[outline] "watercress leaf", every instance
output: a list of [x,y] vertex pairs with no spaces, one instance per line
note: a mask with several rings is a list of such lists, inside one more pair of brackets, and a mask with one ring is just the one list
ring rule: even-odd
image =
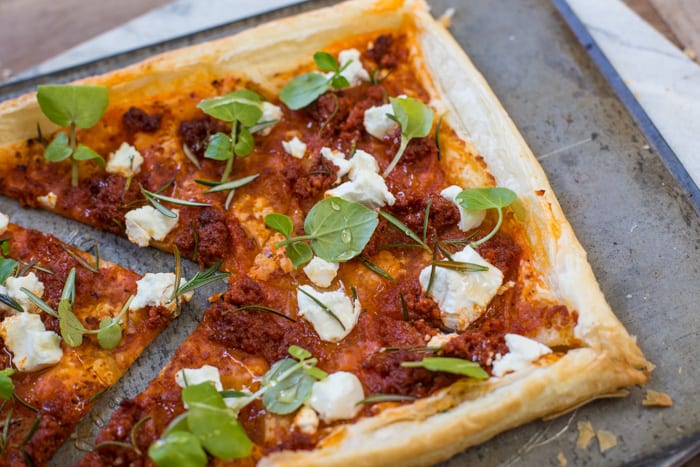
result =
[[301,347],[295,345],[291,345],[288,349],[288,353],[293,357],[298,360],[303,360],[312,357],[311,352]]
[[466,209],[477,210],[482,210],[494,208],[503,208],[509,206],[517,199],[517,195],[510,189],[502,187],[496,187],[492,188],[474,188],[464,190],[457,195],[456,199],[460,205]]
[[424,104],[419,100],[409,97],[402,97],[400,98],[390,98],[393,112],[401,127],[403,137],[410,139],[418,137],[424,137],[428,135],[431,129],[434,116],[433,110]]
[[231,409],[219,409],[206,405],[198,405],[189,409],[188,425],[192,433],[197,435],[206,451],[220,459],[235,459],[249,456],[253,447],[252,443]]
[[48,161],[57,162],[67,159],[72,154],[72,150],[68,144],[68,138],[64,132],[59,132],[45,149],[44,156]]
[[9,254],[10,248],[10,243],[8,238],[3,238],[5,239],[0,240],[0,253],[5,256]]
[[0,284],[5,284],[7,278],[12,276],[18,266],[18,262],[9,258],[0,258]]
[[268,411],[278,414],[288,414],[295,411],[307,400],[311,393],[311,387],[316,380],[308,375],[294,359],[285,359],[275,363],[263,377],[263,383],[267,388],[262,400],[265,407]]
[[316,366],[308,367],[304,366],[304,371],[310,376],[317,380],[323,380],[327,378],[328,374],[324,371],[317,367]]
[[43,113],[53,122],[60,126],[66,127],[73,123],[80,128],[89,128],[95,125],[104,113],[107,107],[109,98],[107,88],[103,86],[63,85],[39,85],[37,93],[37,99]]
[[225,95],[203,100],[198,105],[199,108],[209,115],[220,120],[227,122],[239,121],[248,126],[254,125],[262,116],[261,99],[259,95],[247,90],[239,90]]
[[207,158],[221,161],[230,159],[232,156],[233,147],[229,136],[223,133],[217,133],[210,138],[204,156]]
[[288,238],[292,234],[293,230],[293,224],[292,220],[288,216],[278,213],[271,213],[266,216],[264,220],[266,226],[282,234]]
[[0,399],[8,400],[12,397],[14,390],[14,385],[11,377],[16,371],[10,367],[0,371]]
[[96,152],[90,148],[84,145],[80,144],[77,148],[72,157],[76,160],[94,160],[97,165],[104,168],[106,164],[104,158]]
[[349,81],[343,76],[341,75],[337,75],[331,78],[331,85],[333,89],[342,89],[350,86],[350,85]]
[[286,254],[292,263],[293,267],[296,269],[310,261],[313,257],[313,253],[311,247],[306,243],[300,242],[290,244],[285,247]]
[[307,106],[313,102],[325,92],[329,89],[329,79],[324,75],[317,73],[306,73],[298,76],[291,80],[280,92],[280,100],[289,108],[293,110],[297,110]]
[[488,379],[489,375],[486,371],[482,369],[478,363],[463,359],[448,357],[425,357],[422,361],[416,362],[402,362],[401,367],[422,367],[431,371],[438,371],[467,376],[477,379]]
[[122,331],[120,325],[120,320],[111,317],[107,317],[102,319],[99,326],[99,331],[97,334],[98,343],[102,349],[110,350],[116,347],[122,339]]
[[307,235],[311,237],[311,246],[316,255],[327,261],[334,262],[340,262],[347,261],[360,254],[368,242],[378,224],[378,217],[376,212],[359,203],[347,201],[337,197],[331,197],[320,201],[310,210],[305,220],[304,229]]
[[340,71],[340,67],[335,57],[329,53],[321,51],[317,51],[313,57],[314,61],[319,69],[326,72],[334,72],[338,73]]
[[155,442],[149,447],[148,454],[151,459],[160,467],[203,467],[207,465],[208,459],[206,454],[202,448],[199,438],[195,435],[186,431],[173,431]]
[[188,406],[205,405],[215,408],[225,409],[226,406],[220,393],[219,393],[211,382],[206,381],[195,385],[189,385],[182,389],[182,399]]
[[254,147],[255,142],[253,137],[249,130],[242,126],[238,134],[238,140],[234,148],[236,155],[242,157],[248,156],[252,151]]
[[63,338],[67,345],[71,347],[77,347],[81,345],[83,340],[83,334],[87,331],[72,311],[72,307],[70,301],[67,299],[62,299],[59,303],[58,310],[60,331]]

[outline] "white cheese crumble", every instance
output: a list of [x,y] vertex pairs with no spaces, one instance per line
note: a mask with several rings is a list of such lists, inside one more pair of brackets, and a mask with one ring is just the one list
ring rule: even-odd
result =
[[41,206],[47,209],[54,209],[56,205],[57,200],[57,196],[54,192],[50,192],[45,195],[36,197],[38,202],[39,202]]
[[3,234],[6,230],[9,224],[9,216],[3,213],[0,213],[0,234]]
[[450,201],[458,208],[460,215],[459,229],[464,232],[478,227],[483,221],[486,214],[486,210],[474,210],[466,209],[459,204],[456,198],[459,193],[463,191],[461,187],[453,185],[446,188],[441,191],[441,196]]
[[319,418],[315,411],[311,408],[307,406],[303,406],[297,413],[293,421],[292,426],[297,428],[302,433],[310,435],[314,434],[317,431],[319,423]]
[[34,372],[52,366],[59,362],[63,354],[60,344],[60,337],[54,331],[47,331],[39,315],[23,312],[5,318],[0,325],[0,333],[8,350],[13,354],[13,363],[18,370],[24,372]]
[[[471,272],[454,270],[440,267],[436,267],[430,296],[437,302],[441,312],[441,319],[447,327],[461,331],[482,314],[488,304],[498,291],[503,281],[503,274],[499,269],[486,261],[474,250],[467,245],[463,250],[453,255],[455,261],[467,262],[487,267],[488,271],[477,271]],[[419,275],[419,281],[424,292],[427,290],[431,273],[431,265],[421,271]]]
[[330,421],[348,419],[353,417],[359,412],[360,406],[356,404],[365,398],[362,385],[358,378],[353,374],[348,372],[341,371],[330,374],[326,379],[314,383],[312,387],[312,392],[309,400],[309,404],[320,416],[325,421]]
[[346,175],[349,172],[352,165],[350,161],[345,159],[345,155],[340,151],[331,149],[327,147],[322,147],[320,152],[322,156],[334,164],[338,168],[337,173],[337,178],[335,183],[339,183],[342,177]]
[[189,386],[196,385],[205,382],[212,382],[217,391],[222,391],[223,389],[220,376],[219,369],[210,365],[205,365],[197,369],[185,368],[178,371],[175,375],[175,383],[182,388]]
[[434,336],[427,342],[426,347],[437,348],[441,348],[450,341],[450,340],[458,335],[457,333],[450,333],[448,334],[438,334]]
[[341,76],[345,77],[351,86],[355,86],[360,84],[364,81],[370,81],[369,73],[364,69],[360,59],[361,53],[356,49],[348,49],[340,52],[338,56],[338,61],[342,69],[348,62],[352,62],[341,72]]
[[[283,112],[280,107],[269,102],[266,101],[261,104],[262,115],[259,119],[257,123],[269,122],[277,120],[277,121],[281,120],[283,116]],[[267,127],[258,133],[264,136],[268,135],[271,131],[273,127]]]
[[376,138],[381,139],[385,136],[393,131],[398,125],[394,120],[390,119],[387,115],[392,113],[393,109],[391,104],[383,104],[385,105],[371,107],[365,111],[363,121],[365,129],[368,133]]
[[[362,150],[357,150],[350,160],[345,160],[334,153],[329,160],[339,167],[338,176],[348,174],[349,180],[330,190],[326,191],[326,196],[335,196],[350,201],[361,203],[372,209],[395,204],[395,197],[388,189],[385,181],[379,174],[379,168],[375,158],[370,154]],[[327,157],[322,148],[322,156]]]
[[313,283],[319,287],[326,288],[330,286],[339,268],[339,264],[334,262],[329,262],[317,256],[315,256],[303,269],[307,276]]
[[173,218],[166,216],[151,206],[145,206],[130,211],[125,215],[126,227],[126,233],[130,241],[142,247],[148,246],[151,239],[159,241],[164,239],[169,232],[175,227],[179,219],[179,211],[176,209],[171,210],[177,214],[177,217]]
[[[130,305],[129,310],[137,310],[149,306],[162,306],[173,312],[176,307],[176,300],[172,300],[172,296],[175,279],[175,274],[171,273],[146,273],[137,283],[137,293]],[[179,296],[180,301],[188,302],[192,297],[194,292],[190,291]],[[180,285],[186,282],[185,278],[181,278]]]
[[304,157],[307,147],[307,145],[297,137],[295,136],[289,141],[283,141],[282,145],[286,153],[296,158],[301,159]]
[[[320,292],[308,285],[298,287],[311,295],[328,308],[339,319],[337,320],[302,291],[297,290],[297,298],[299,310],[298,314],[310,322],[321,339],[328,342],[338,342],[347,336],[352,330],[356,324],[361,311],[361,305],[358,299],[353,304],[340,287],[337,291]],[[342,322],[342,326],[338,321]]]
[[26,311],[37,311],[37,307],[29,298],[26,293],[21,290],[22,287],[32,292],[37,296],[42,297],[45,289],[44,285],[37,277],[34,272],[31,272],[26,275],[19,277],[8,277],[5,283],[6,289],[6,295],[13,299]]
[[534,340],[515,334],[506,334],[505,338],[509,353],[494,361],[492,371],[493,375],[499,377],[509,372],[515,372],[524,369],[528,367],[542,356],[552,352],[550,348]]
[[110,154],[106,167],[106,171],[109,173],[120,175],[126,178],[131,177],[139,173],[144,159],[138,150],[133,146],[124,141],[119,148],[114,152]]

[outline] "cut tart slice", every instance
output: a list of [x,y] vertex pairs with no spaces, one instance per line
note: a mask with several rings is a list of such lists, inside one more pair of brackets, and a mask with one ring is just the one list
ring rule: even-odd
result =
[[[171,296],[175,277],[173,273],[141,275],[66,245],[55,237],[9,223],[6,215],[0,213],[0,332],[2,349],[0,367],[0,417],[3,421],[1,459],[9,465],[44,465],[69,436],[80,419],[86,415],[100,394],[114,384],[147,346],[176,316],[176,303]],[[182,304],[191,297],[190,293],[179,298]]]

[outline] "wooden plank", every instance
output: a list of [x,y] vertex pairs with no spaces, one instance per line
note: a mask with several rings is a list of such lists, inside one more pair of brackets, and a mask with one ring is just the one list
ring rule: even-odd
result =
[[650,0],[657,10],[674,32],[685,49],[689,48],[696,54],[700,54],[700,0]]
[[170,0],[120,0],[116,2],[73,0],[0,0],[0,82],[10,76],[33,66],[88,39],[113,28],[156,7],[169,3]]

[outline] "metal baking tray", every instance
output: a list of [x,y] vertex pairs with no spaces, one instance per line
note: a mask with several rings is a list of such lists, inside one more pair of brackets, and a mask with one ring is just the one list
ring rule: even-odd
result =
[[[644,125],[638,114],[632,115],[584,47],[577,40],[554,5],[546,0],[431,0],[430,4],[436,17],[449,8],[456,8],[450,30],[480,69],[542,164],[567,216],[586,251],[604,293],[620,320],[637,339],[647,358],[657,365],[647,387],[671,394],[675,406],[666,409],[641,407],[645,389],[633,388],[628,398],[597,401],[552,421],[537,421],[500,435],[445,462],[442,466],[483,465],[559,465],[562,455],[569,465],[679,465],[691,456],[700,439],[700,392],[697,388],[700,348],[697,344],[700,331],[697,291],[700,280],[700,224],[690,187],[683,179],[683,170],[670,172],[664,163],[666,155],[653,126]],[[56,466],[71,465],[78,459],[121,399],[135,396],[164,365],[182,340],[193,330],[207,305],[206,296],[224,287],[219,284],[199,293],[178,318],[146,351],[118,384],[104,394],[93,412],[82,423],[51,464]],[[47,231],[75,244],[88,237],[100,240],[101,256],[142,273],[173,270],[173,257],[152,249],[140,249],[127,241],[41,211],[21,209],[15,201],[0,196],[0,209],[21,225]],[[337,2],[324,0],[302,4],[44,76],[0,86],[0,99],[31,91],[40,83],[63,82],[117,68],[166,50],[231,34],[266,21]],[[576,449],[577,422],[590,421],[595,429],[605,429],[617,435],[618,445],[602,454],[594,440],[587,450]],[[191,276],[196,266],[188,264],[186,270]],[[609,78],[615,71],[603,68]]]

